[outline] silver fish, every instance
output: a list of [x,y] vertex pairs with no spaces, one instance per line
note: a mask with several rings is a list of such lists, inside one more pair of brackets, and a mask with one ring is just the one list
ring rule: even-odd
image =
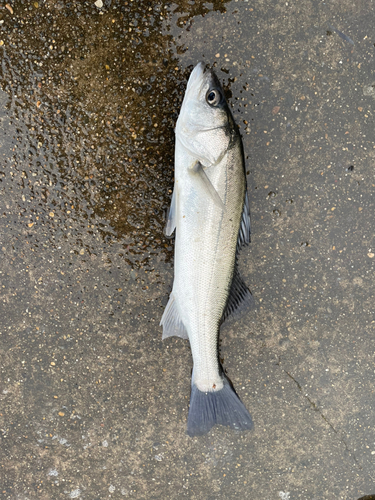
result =
[[249,413],[238,397],[220,365],[218,350],[219,331],[221,322],[236,309],[250,304],[252,296],[237,272],[236,258],[239,248],[250,241],[250,218],[242,142],[217,76],[201,62],[194,69],[190,76],[175,130],[175,184],[165,232],[170,236],[176,229],[173,289],[161,320],[163,327],[163,339],[174,335],[189,339],[194,363],[191,386],[191,395],[187,431],[190,436],[206,434],[215,423],[241,430],[252,428],[252,421]]

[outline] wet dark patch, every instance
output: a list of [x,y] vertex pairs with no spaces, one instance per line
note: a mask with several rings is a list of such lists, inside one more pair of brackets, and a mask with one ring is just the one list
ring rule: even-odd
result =
[[[166,29],[166,21],[171,14],[170,6],[146,2],[108,2],[99,10],[93,2],[60,2],[51,0],[44,3],[18,3],[12,15],[3,14],[2,39],[3,63],[0,76],[2,89],[9,95],[8,114],[17,131],[10,140],[15,146],[13,156],[5,159],[4,169],[14,168],[14,177],[27,184],[35,177],[27,204],[21,209],[25,217],[31,216],[30,222],[44,223],[60,232],[63,237],[71,218],[84,220],[91,233],[100,232],[106,244],[116,239],[124,243],[124,256],[131,265],[146,266],[150,256],[161,251],[168,260],[173,249],[163,235],[165,213],[170,201],[173,184],[174,129],[188,74],[180,70],[177,59],[168,48],[172,39]],[[178,8],[184,13],[179,21],[183,25],[194,15],[204,15],[212,9],[182,1]],[[83,244],[77,233],[77,245],[92,253],[93,249]],[[224,12],[224,3],[216,2],[212,7]],[[55,209],[54,219],[48,215]]]

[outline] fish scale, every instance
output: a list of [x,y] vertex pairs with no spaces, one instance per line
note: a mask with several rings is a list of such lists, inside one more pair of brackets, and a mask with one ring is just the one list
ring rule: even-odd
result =
[[249,241],[250,225],[242,144],[239,133],[225,99],[223,90],[214,72],[206,69],[203,63],[199,63],[194,69],[190,77],[176,127],[175,162],[175,184],[166,229],[166,235],[176,231],[174,277],[173,289],[161,322],[163,326],[163,338],[175,335],[189,339],[193,358],[192,387],[188,420],[188,434],[192,436],[204,434],[216,423],[243,430],[252,428],[251,417],[224,374],[218,357],[218,342],[220,325],[223,319],[240,305],[249,304],[251,295],[239,277],[236,267],[236,256],[238,248]]

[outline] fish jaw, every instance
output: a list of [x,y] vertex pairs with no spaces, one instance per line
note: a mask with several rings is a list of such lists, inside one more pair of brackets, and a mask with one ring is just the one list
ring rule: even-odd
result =
[[195,91],[196,84],[202,80],[203,75],[205,72],[205,66],[204,62],[200,61],[194,68],[191,74],[190,75],[185,93],[185,97],[193,88]]

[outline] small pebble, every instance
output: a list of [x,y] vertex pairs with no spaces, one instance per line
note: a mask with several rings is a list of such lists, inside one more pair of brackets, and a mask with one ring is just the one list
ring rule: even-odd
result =
[[95,5],[96,7],[100,9],[101,8],[103,7],[103,3],[102,0],[96,0]]
[[134,280],[136,279],[137,275],[136,271],[132,270],[130,273],[131,278]]

